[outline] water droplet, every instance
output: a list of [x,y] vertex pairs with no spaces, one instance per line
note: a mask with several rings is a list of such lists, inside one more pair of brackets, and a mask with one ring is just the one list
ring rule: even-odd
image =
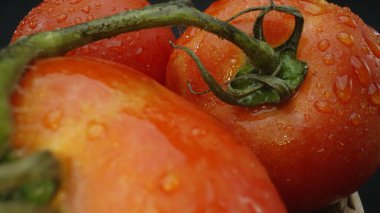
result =
[[281,139],[277,141],[277,144],[280,145],[285,145],[291,143],[294,139],[293,137],[286,135],[284,135]]
[[56,17],[58,18],[56,19],[58,23],[60,23],[66,20],[67,18],[67,14],[66,13],[62,13]]
[[49,129],[54,130],[58,129],[61,123],[61,121],[63,117],[63,111],[61,110],[54,110],[52,111],[47,113],[43,118],[42,122],[43,126]]
[[320,15],[324,13],[324,11],[323,7],[319,5],[314,2],[311,2],[304,0],[299,1],[299,2],[302,8],[305,12],[310,14],[313,15]]
[[380,107],[380,90],[378,86],[374,84],[371,84],[368,90],[368,93],[370,97],[371,102],[376,105],[379,105]]
[[330,53],[325,54],[322,58],[322,60],[325,65],[333,65],[335,62],[334,56]]
[[361,116],[358,114],[354,112],[354,113],[351,114],[349,120],[350,120],[352,125],[357,126],[359,126],[361,122]]
[[352,35],[345,32],[340,32],[336,34],[336,38],[342,43],[347,46],[351,46],[353,43],[353,39]]
[[85,5],[84,5],[81,10],[83,12],[87,14],[90,13],[91,8],[89,7],[91,6]]
[[334,111],[334,107],[333,107],[332,103],[331,103],[327,101],[316,101],[314,104],[315,108],[320,112],[325,113],[330,113]]
[[88,21],[92,21],[94,19],[93,15],[88,15],[86,20]]
[[142,54],[143,50],[143,49],[144,48],[141,47],[137,48],[137,49],[135,53],[135,55],[139,55]]
[[359,58],[355,56],[352,56],[351,59],[351,64],[353,68],[355,73],[359,80],[359,82],[365,86],[367,86],[372,82],[370,70],[367,63],[364,62]]
[[172,192],[178,188],[179,186],[179,180],[177,176],[174,173],[170,172],[165,175],[166,176],[162,179],[161,184],[161,188],[166,192]]
[[82,0],[69,0],[69,4],[76,4],[80,2]]
[[338,20],[342,23],[343,23],[348,26],[354,28],[358,27],[357,26],[357,24],[351,17],[344,15],[340,15],[342,16],[338,16]]
[[87,138],[90,139],[96,139],[100,137],[105,134],[106,130],[106,125],[101,123],[95,122],[91,122],[88,127],[87,130]]
[[80,17],[76,17],[74,20],[74,23],[77,24],[81,24],[82,23],[82,19]]
[[362,52],[366,54],[367,55],[368,55],[372,52],[371,51],[367,45],[363,44],[361,47]]
[[284,126],[284,123],[279,122],[277,123],[276,124],[277,129],[278,127],[278,130],[282,131]]
[[195,136],[203,135],[205,133],[202,129],[196,128],[194,128],[191,132],[192,135]]
[[336,78],[334,86],[334,89],[335,93],[339,99],[340,100],[344,103],[345,103],[349,102],[352,96],[352,79],[347,75],[343,75],[345,76],[340,76]]
[[306,122],[311,120],[311,116],[308,114],[304,114],[304,119]]
[[331,95],[330,91],[324,91],[324,97],[326,98],[330,98],[331,96]]
[[37,27],[38,23],[38,22],[39,21],[36,20],[32,21],[28,23],[28,27],[33,30],[34,29]]
[[380,34],[378,33],[373,29],[369,27],[363,31],[363,36],[365,40],[365,41],[369,48],[376,57],[380,58]]
[[330,47],[330,43],[329,40],[325,39],[321,40],[317,45],[319,50],[323,52],[324,51],[325,51]]

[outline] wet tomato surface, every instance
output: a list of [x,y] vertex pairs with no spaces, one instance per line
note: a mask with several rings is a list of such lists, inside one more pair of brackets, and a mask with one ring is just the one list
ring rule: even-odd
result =
[[[380,51],[379,34],[346,8],[342,8],[324,1],[299,1],[281,0],[274,3],[294,6],[301,11],[305,19],[305,24],[298,50],[298,58],[306,62],[309,67],[307,78],[294,98],[279,107],[264,106],[251,109],[229,105],[218,100],[213,94],[197,95],[191,93],[187,87],[187,80],[191,83],[194,90],[201,91],[208,89],[192,59],[184,51],[176,50],[172,55],[168,66],[167,87],[199,106],[204,110],[216,116],[247,144],[266,167],[271,177],[291,211],[304,211],[324,206],[353,192],[372,174],[378,169],[380,161]],[[239,49],[230,43],[200,30],[191,28],[182,35],[177,44],[191,48],[221,85],[233,77],[246,58]],[[271,11],[264,20],[264,36],[271,45],[276,46],[285,41],[293,30],[294,20],[292,16]],[[267,5],[266,1],[247,0],[216,1],[205,11],[221,20],[226,20],[244,9],[259,5]],[[236,26],[250,34],[257,13],[248,13],[231,22]]]
[[62,184],[53,204],[58,209],[69,212],[119,212],[124,209],[133,212],[204,212],[207,208],[207,212],[285,212],[285,208],[277,192],[264,169],[253,154],[243,145],[216,120],[146,76],[128,67],[111,62],[71,57],[44,59],[33,65],[31,71],[26,74],[12,97],[13,113],[15,124],[12,140],[15,147],[19,148],[21,153],[28,153],[38,150],[51,150],[62,164]]

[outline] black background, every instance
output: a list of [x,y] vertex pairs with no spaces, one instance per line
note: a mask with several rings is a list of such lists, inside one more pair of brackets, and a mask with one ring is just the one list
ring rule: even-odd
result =
[[[0,5],[0,47],[4,47],[8,44],[12,34],[17,25],[30,9],[42,1],[40,0],[1,0]],[[380,16],[377,10],[377,0],[367,0],[363,1],[359,0],[336,0],[334,1],[330,0],[328,1],[342,6],[346,6],[350,7],[352,11],[360,16],[366,23],[379,31],[380,29]],[[366,213],[380,213],[380,170],[376,175],[371,178],[359,191]],[[213,1],[211,0],[192,0],[198,8],[204,9]],[[162,0],[151,0],[152,3],[158,2],[162,2]],[[371,11],[377,11],[377,12],[369,12]]]

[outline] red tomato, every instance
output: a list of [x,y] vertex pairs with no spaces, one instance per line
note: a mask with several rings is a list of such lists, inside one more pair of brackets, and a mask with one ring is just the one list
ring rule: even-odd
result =
[[62,162],[64,176],[62,186],[54,202],[59,208],[69,212],[146,212],[244,212],[285,212],[285,208],[264,169],[253,155],[243,146],[216,120],[145,76],[127,67],[104,61],[92,61],[87,59],[62,57],[40,61],[33,66],[33,72],[29,72],[23,79],[12,99],[14,113],[15,129],[13,136],[13,144],[26,152],[44,149],[51,150]]
[[[362,20],[347,9],[319,0],[304,0],[300,1],[284,0],[275,3],[294,6],[302,12],[305,18],[305,25],[298,51],[299,59],[308,63],[309,72],[305,81],[295,98],[280,106],[267,106],[252,108],[246,108],[229,105],[218,100],[213,94],[197,95],[190,93],[186,83],[190,81],[195,91],[202,91],[209,88],[203,81],[193,60],[184,51],[176,50],[169,61],[167,73],[167,86],[174,91],[217,117],[248,144],[267,169],[290,211],[306,211],[327,205],[353,192],[372,174],[378,169],[380,162],[380,51],[379,33],[364,24]],[[221,84],[232,78],[246,58],[239,49],[230,43],[198,29],[188,29],[176,44],[188,47],[196,52],[205,66]],[[294,19],[289,15],[272,12],[264,20],[264,33],[268,42],[275,46],[285,41],[293,29]],[[248,0],[227,0],[215,2],[206,12],[221,19],[226,20],[244,9],[259,5],[267,5],[268,1]],[[236,26],[248,33],[252,31],[252,26],[258,13],[249,13],[232,22]]]
[[[170,28],[156,28],[154,29],[143,30],[119,35],[109,39],[105,39],[79,48],[68,53],[68,55],[90,56],[120,62],[132,67],[145,73],[163,84],[167,62],[172,49],[168,42],[170,40],[176,40]],[[143,7],[148,5],[147,0],[73,0],[65,1],[45,0],[30,12],[19,25],[14,34],[12,40],[14,40],[22,36],[44,31],[71,26],[103,17],[112,15],[124,11]]]

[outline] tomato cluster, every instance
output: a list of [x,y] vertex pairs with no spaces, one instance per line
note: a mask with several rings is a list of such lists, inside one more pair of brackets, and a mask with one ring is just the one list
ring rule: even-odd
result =
[[[157,28],[129,33],[92,43],[69,52],[66,56],[37,61],[32,65],[17,87],[11,99],[13,109],[14,129],[11,137],[12,145],[23,154],[46,149],[52,151],[62,164],[62,184],[52,203],[55,208],[70,212],[116,212],[127,209],[133,212],[287,212],[309,211],[324,207],[345,197],[357,190],[380,166],[380,35],[349,10],[324,1],[312,0],[279,0],[266,2],[255,0],[224,0],[215,2],[204,12],[223,21],[248,8],[266,6],[270,3],[292,6],[301,12],[305,21],[296,57],[308,64],[308,74],[299,90],[291,100],[279,105],[266,104],[249,108],[227,104],[220,100],[212,92],[197,94],[193,91],[207,91],[209,86],[199,73],[199,68],[192,57],[182,50],[173,50],[168,41],[175,41],[174,35],[169,28]],[[99,18],[149,5],[148,1],[114,0],[71,0],[67,1],[45,0],[25,17],[15,32],[13,42],[23,36],[83,23]],[[226,87],[248,60],[243,51],[231,43],[201,29],[189,28],[176,41],[176,45],[190,48],[220,85]],[[293,32],[295,24],[294,16],[271,10],[263,20],[263,34],[266,42],[273,47],[283,44]],[[229,22],[247,34],[251,34],[258,12],[250,12]]]

